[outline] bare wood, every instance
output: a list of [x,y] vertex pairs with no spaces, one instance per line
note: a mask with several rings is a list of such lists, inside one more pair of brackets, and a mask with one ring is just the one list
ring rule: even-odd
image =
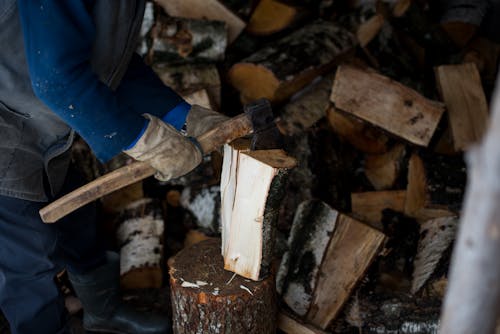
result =
[[305,324],[295,319],[284,312],[280,312],[278,316],[278,328],[282,331],[288,334],[327,334],[327,333],[308,324]]
[[394,187],[403,166],[403,162],[406,152],[406,147],[402,144],[396,144],[392,149],[385,153],[377,155],[366,155],[364,167],[366,176],[376,190],[388,190]]
[[[155,169],[145,162],[135,162],[105,175],[75,190],[46,206],[39,211],[42,220],[46,223],[53,223],[77,209],[105,195],[151,176],[155,174]],[[198,141],[204,153],[209,153],[217,149],[227,143],[235,139],[253,133],[252,123],[246,114],[240,114],[197,138]]]
[[333,106],[330,106],[327,110],[327,117],[330,124],[339,137],[349,143],[355,148],[363,152],[373,154],[378,154],[386,152],[388,148],[388,143],[389,139],[384,132],[348,114],[341,112]]
[[259,280],[267,275],[273,259],[273,247],[276,221],[278,217],[279,207],[284,194],[283,187],[288,170],[296,166],[296,161],[281,150],[263,150],[245,153],[232,148],[229,144],[224,147],[224,160],[221,179],[221,198],[222,252],[224,259],[224,268],[252,280]]
[[338,225],[331,240],[321,268],[315,294],[307,316],[310,322],[324,329],[334,320],[348,299],[355,286],[364,275],[369,266],[378,254],[385,240],[384,234],[345,215],[339,215]]
[[247,27],[247,31],[252,34],[259,35],[269,35],[283,30],[291,25],[297,18],[299,11],[296,7],[274,0],[261,0],[255,9],[250,19]]
[[413,90],[403,85],[377,73],[361,70],[351,66],[340,66],[337,71],[332,91],[331,100],[337,108],[349,113],[404,139],[417,145],[427,146],[444,111],[444,107],[441,103],[429,100],[425,98]]
[[330,22],[318,20],[263,48],[247,58],[233,65],[228,74],[231,83],[241,94],[243,102],[263,98],[276,102],[286,100],[304,87],[317,77],[333,69],[336,65],[348,52],[353,50],[356,44],[355,37],[347,30]]
[[446,65],[440,66],[435,69],[436,75],[436,79],[441,96],[446,105],[455,149],[458,150],[463,150],[480,140],[486,131],[489,117],[489,111],[485,95],[483,90],[479,73],[475,64],[471,63],[456,65]]
[[387,208],[400,212],[404,212],[406,196],[406,190],[394,190],[392,191],[381,191],[357,193],[351,193],[351,199],[352,213],[355,218],[360,220],[380,229],[382,226],[381,222],[382,218],[382,211]]
[[385,18],[380,14],[375,14],[365,22],[361,23],[356,32],[357,38],[360,44],[360,46],[365,47],[371,41],[375,38],[382,28],[385,22]]
[[447,334],[486,333],[493,333],[497,324],[498,311],[500,307],[500,286],[497,281],[500,276],[500,267],[498,263],[498,254],[500,254],[500,222],[498,218],[500,214],[500,195],[499,188],[500,152],[498,144],[500,140],[500,88],[497,84],[492,105],[492,119],[488,130],[480,145],[470,150],[468,156],[469,177],[463,213],[452,259],[448,288],[444,302],[441,317],[441,333]]
[[254,333],[275,334],[277,325],[277,303],[275,291],[274,276],[270,275],[264,280],[256,282],[250,281],[223,269],[223,261],[220,251],[220,239],[211,239],[203,241],[181,251],[169,261],[170,285],[171,291],[173,327],[175,333],[182,334],[202,333],[211,334],[228,334],[233,333],[250,334]]
[[228,37],[230,42],[234,41],[246,26],[245,22],[233,13],[217,0],[156,0],[165,10],[168,14],[172,16],[199,19],[206,19],[226,22],[229,29],[229,35]]

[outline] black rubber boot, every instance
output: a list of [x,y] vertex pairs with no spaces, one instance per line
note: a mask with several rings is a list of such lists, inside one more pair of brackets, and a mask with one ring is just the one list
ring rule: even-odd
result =
[[113,253],[108,253],[108,263],[88,273],[81,275],[77,275],[68,272],[68,275],[77,295],[80,299],[82,303],[84,312],[83,322],[84,328],[88,331],[95,331],[109,333],[132,334],[172,334],[171,323],[167,317],[151,314],[143,314],[134,310],[122,302],[119,293],[119,256]]

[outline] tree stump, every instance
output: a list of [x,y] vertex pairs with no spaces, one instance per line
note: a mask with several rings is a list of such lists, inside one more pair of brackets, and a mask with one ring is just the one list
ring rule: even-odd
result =
[[223,334],[233,333],[238,334],[253,333],[258,334],[276,334],[277,314],[277,307],[274,275],[269,275],[266,279],[257,282],[248,280],[224,270],[224,266],[220,247],[221,239],[208,239],[182,251],[169,261],[174,334],[208,334],[212,333]]

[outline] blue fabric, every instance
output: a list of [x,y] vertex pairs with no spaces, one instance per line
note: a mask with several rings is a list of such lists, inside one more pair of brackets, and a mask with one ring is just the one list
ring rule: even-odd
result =
[[[127,72],[115,92],[100,81],[92,69],[89,61],[96,32],[90,11],[93,1],[85,0],[60,1],[56,0],[19,0],[18,4],[25,44],[25,49],[33,88],[36,95],[62,119],[85,139],[100,160],[107,161],[132,143],[137,137],[143,126],[142,113],[149,113],[161,118],[171,110],[183,102],[182,98],[169,88],[165,86],[152,70],[143,63],[139,56],[134,55]],[[175,118],[174,122],[184,122]]]
[[[44,224],[40,219],[37,211],[48,203],[33,202],[9,197],[0,196],[0,307],[8,320],[13,334],[52,334],[60,332],[65,327],[64,301],[54,282],[54,275],[65,266],[73,272],[83,273],[105,263],[105,251],[97,237],[95,219],[95,206],[89,205],[78,210],[55,224]],[[71,171],[65,183],[64,193],[81,185],[81,179]]]

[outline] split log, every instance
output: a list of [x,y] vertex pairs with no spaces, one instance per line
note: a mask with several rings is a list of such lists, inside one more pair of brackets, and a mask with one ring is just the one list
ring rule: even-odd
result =
[[289,136],[296,135],[312,126],[313,125],[326,115],[326,111],[330,104],[329,97],[333,80],[332,78],[326,78],[318,82],[312,84],[304,89],[304,92],[291,101],[284,107],[279,119],[278,126],[281,132]]
[[405,209],[406,214],[419,220],[426,220],[439,217],[448,216],[454,216],[460,210],[462,202],[466,179],[466,172],[464,163],[461,157],[447,156],[436,154],[426,154],[421,152],[412,154],[409,162],[408,173],[408,182]]
[[446,65],[440,66],[435,69],[436,75],[436,79],[441,96],[446,105],[448,113],[448,117],[451,129],[455,150],[464,150],[481,139],[486,130],[489,117],[489,112],[487,103],[482,86],[480,76],[476,66],[472,63],[456,65]]
[[246,29],[250,33],[256,35],[270,35],[278,32],[290,27],[294,23],[303,15],[304,9],[275,0],[261,0],[253,12]]
[[367,178],[376,190],[388,190],[393,188],[400,175],[400,173],[403,168],[406,152],[406,147],[402,144],[396,144],[391,150],[384,154],[372,155],[366,155],[365,158],[364,171]]
[[220,253],[220,239],[211,239],[196,244],[189,248],[183,250],[169,261],[169,266],[174,333],[183,334],[201,333],[208,334],[240,333],[245,334],[276,334],[277,304],[273,274],[261,281],[255,282],[247,280],[223,269],[223,260]]
[[125,289],[152,288],[159,288],[162,284],[162,262],[164,222],[162,218],[161,207],[158,202],[151,199],[142,199],[133,203],[126,208],[119,218],[120,222],[117,229],[117,239],[120,250],[120,264],[121,286]]
[[216,21],[200,20],[172,17],[165,15],[159,15],[150,33],[151,44],[148,50],[147,58],[149,63],[159,62],[172,64],[202,62],[208,63],[222,61],[225,55],[225,51],[228,43],[227,36],[227,28],[224,22]]
[[316,328],[313,325],[305,324],[295,319],[291,316],[281,311],[278,317],[278,328],[282,331],[288,334],[326,334],[326,332]]
[[358,40],[361,47],[367,46],[378,34],[381,30],[385,22],[385,18],[380,14],[375,14],[367,20],[359,25],[358,30],[357,28],[356,35]]
[[320,328],[325,329],[338,314],[354,288],[378,253],[385,240],[384,234],[372,228],[334,210],[324,203],[319,201],[308,201],[301,204],[297,210],[289,240],[289,249],[284,256],[278,273],[277,288],[287,305],[298,315],[304,317],[310,322]]
[[215,235],[220,231],[221,221],[220,213],[221,207],[220,194],[220,189],[219,185],[201,188],[193,187],[186,187],[182,192],[180,200],[182,207],[190,211],[194,217],[197,226],[210,233]]
[[170,16],[197,19],[205,19],[225,22],[228,27],[228,39],[230,43],[234,41],[246,26],[245,22],[243,21],[217,0],[156,0],[165,10]]
[[383,129],[416,145],[427,146],[435,130],[444,111],[444,106],[440,103],[426,99],[415,91],[382,75],[370,71],[366,71],[349,66],[340,66],[337,71],[332,90],[331,101],[340,109]]
[[355,218],[367,223],[379,229],[382,229],[382,211],[388,208],[400,212],[404,212],[406,196],[406,190],[395,190],[393,191],[381,191],[357,193],[352,193],[351,198],[352,214]]
[[284,195],[284,189],[287,172],[296,165],[296,161],[281,150],[266,150],[243,152],[226,145],[224,149],[224,159],[221,180],[221,194],[222,252],[224,259],[224,268],[247,278],[258,280],[266,276],[269,272],[273,256],[273,248],[276,224],[279,212],[280,203]]
[[315,78],[331,70],[347,52],[353,50],[356,43],[355,38],[350,32],[341,27],[329,22],[318,20],[271,44],[231,67],[228,74],[231,83],[241,94],[243,101],[255,100],[259,98],[265,98],[275,102],[284,101],[305,86]]
[[327,109],[327,117],[330,124],[333,129],[338,136],[349,143],[355,148],[365,153],[378,154],[386,152],[388,148],[388,143],[389,139],[384,132],[350,115],[344,113],[332,106]]
[[219,110],[221,103],[221,80],[217,69],[215,65],[195,64],[176,66],[171,66],[167,64],[155,63],[157,64],[153,64],[153,69],[163,82],[179,94],[183,96],[187,96],[195,92],[205,89],[209,96],[211,103],[213,103],[215,108]]

